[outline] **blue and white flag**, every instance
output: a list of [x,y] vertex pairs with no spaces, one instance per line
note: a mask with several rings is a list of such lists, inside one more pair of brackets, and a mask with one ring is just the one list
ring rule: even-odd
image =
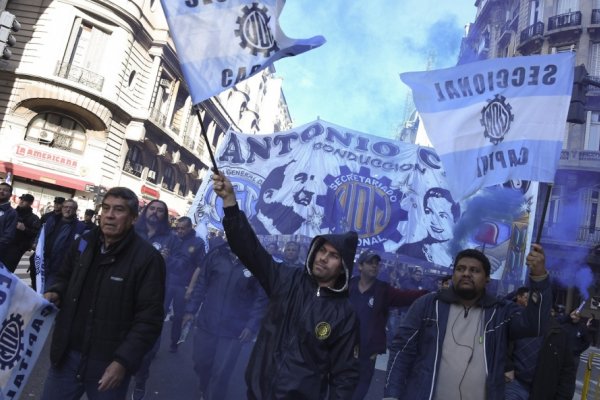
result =
[[574,53],[492,59],[435,71],[402,73],[401,78],[413,91],[414,102],[424,124],[425,129],[447,173],[447,182],[455,198],[462,199],[471,195],[481,188],[517,179],[553,182],[566,129],[566,121],[573,83]]
[[0,399],[18,399],[34,367],[48,335],[57,311],[55,307],[35,292],[17,277],[0,264],[0,324]]
[[199,103],[231,87],[272,64],[278,59],[299,54],[324,44],[325,39],[321,36],[300,40],[288,38],[282,31],[279,25],[279,19],[285,0],[262,0],[258,1],[238,0],[161,0],[162,5],[177,52],[178,58],[194,104]]

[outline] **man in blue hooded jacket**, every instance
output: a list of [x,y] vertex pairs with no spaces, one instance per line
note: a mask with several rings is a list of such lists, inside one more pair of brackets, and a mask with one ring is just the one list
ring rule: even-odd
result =
[[258,280],[269,298],[268,312],[262,323],[246,372],[247,398],[253,400],[293,399],[298,400],[349,400],[358,382],[358,320],[348,300],[348,286],[358,241],[356,232],[317,236],[312,240],[304,268],[295,268],[276,262],[260,243],[243,212],[239,210],[231,181],[221,174],[213,174],[213,188],[216,194],[223,199],[224,216],[223,223],[231,249]]
[[487,294],[485,288],[490,279],[490,262],[484,254],[477,250],[469,249],[459,252],[455,259],[451,288],[424,296],[415,301],[399,326],[391,347],[384,393],[386,399],[421,400],[459,399],[468,400],[504,400],[504,370],[508,340],[531,336],[539,336],[548,322],[551,303],[551,295],[542,246],[534,243],[526,261],[530,268],[530,300],[525,310],[512,301],[496,298]]

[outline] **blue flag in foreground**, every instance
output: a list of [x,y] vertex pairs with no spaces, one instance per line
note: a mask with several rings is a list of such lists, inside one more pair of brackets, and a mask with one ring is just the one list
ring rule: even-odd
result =
[[31,289],[17,277],[0,264],[0,318],[2,322],[0,326],[0,399],[18,399],[34,367],[48,335],[56,313],[56,308]]
[[473,194],[480,188],[502,183],[514,179],[519,179],[553,182],[562,146],[573,81],[574,53],[563,53],[553,55],[531,56],[487,60],[436,71],[403,73],[400,78],[413,90],[414,102],[423,121],[425,129],[442,162],[447,175],[447,183],[455,198],[463,199]]
[[207,99],[238,83],[272,64],[278,59],[299,54],[321,45],[326,41],[320,36],[302,40],[289,39],[280,29],[278,19],[284,4],[285,0],[265,0],[257,1],[231,0],[223,1],[201,0],[161,0],[162,5],[177,52],[178,58],[194,104]]

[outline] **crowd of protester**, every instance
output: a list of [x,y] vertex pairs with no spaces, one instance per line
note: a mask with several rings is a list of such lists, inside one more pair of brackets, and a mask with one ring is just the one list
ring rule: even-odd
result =
[[[105,194],[99,215],[86,209],[80,222],[77,201],[56,196],[53,206],[39,218],[32,210],[33,195],[21,194],[17,208],[11,207],[12,186],[0,182],[0,261],[13,272],[28,249],[44,257],[44,296],[61,307],[50,349],[52,364],[41,399],[77,399],[85,393],[91,398],[124,399],[129,390],[132,400],[147,399],[147,383],[152,377],[152,363],[159,349],[161,331],[168,339],[168,351],[174,354],[192,331],[194,367],[202,400],[226,400],[234,371],[249,346],[253,354],[240,362],[247,364],[246,381],[248,399],[364,399],[371,387],[377,356],[388,352],[384,399],[572,399],[580,356],[595,340],[596,320],[554,305],[542,246],[534,244],[526,260],[530,272],[527,285],[500,299],[485,291],[490,279],[490,262],[482,251],[466,249],[456,255],[451,276],[427,274],[422,267],[391,263],[371,249],[358,253],[355,233],[322,235],[305,244],[293,238],[283,242],[256,236],[244,213],[239,210],[230,181],[222,175],[213,175],[215,193],[223,199],[225,232],[211,232],[206,242],[197,236],[191,218],[182,217],[171,223],[166,202],[154,200],[138,211],[138,198],[127,188],[113,188]],[[35,255],[31,255],[30,271],[35,288]],[[93,330],[102,323],[109,327],[98,334]]]

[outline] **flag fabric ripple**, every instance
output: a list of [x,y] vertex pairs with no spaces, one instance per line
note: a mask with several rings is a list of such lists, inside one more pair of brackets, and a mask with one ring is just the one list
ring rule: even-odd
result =
[[176,49],[181,68],[192,97],[193,104],[199,103],[231,87],[273,64],[278,59],[299,54],[322,45],[326,41],[321,35],[306,39],[291,39],[284,34],[279,25],[279,16],[285,3],[285,0],[265,0],[255,1],[229,0],[161,0],[162,5]]
[[566,122],[573,82],[574,52],[558,54],[492,59],[434,71],[402,73],[401,78],[413,91],[414,102],[421,117],[428,136],[444,166],[449,187],[456,199],[463,199],[475,193],[479,188],[496,185],[515,179],[533,180],[543,182],[553,182],[566,130]]

